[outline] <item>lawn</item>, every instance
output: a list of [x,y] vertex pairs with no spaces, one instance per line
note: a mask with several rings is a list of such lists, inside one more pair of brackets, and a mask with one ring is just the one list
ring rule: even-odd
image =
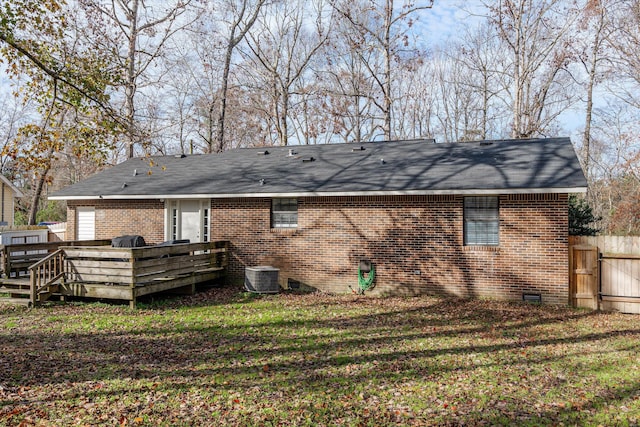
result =
[[89,303],[71,303],[29,309],[0,306],[0,425],[23,426],[107,425],[111,426],[324,425],[366,426],[402,425],[637,425],[640,421],[640,317],[513,303],[430,298],[380,298],[351,295],[335,296],[322,294],[257,296],[222,287],[185,298],[145,305],[133,312],[124,306]]

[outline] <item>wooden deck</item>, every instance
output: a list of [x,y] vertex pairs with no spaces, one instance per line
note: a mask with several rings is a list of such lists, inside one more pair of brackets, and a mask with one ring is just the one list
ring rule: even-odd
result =
[[[19,302],[34,305],[53,297],[65,298],[71,296],[129,301],[131,307],[135,307],[137,299],[142,296],[167,291],[193,293],[197,284],[209,282],[224,276],[228,260],[228,241],[182,244],[167,246],[152,246],[137,248],[114,248],[102,245],[90,246],[61,245],[53,252],[40,248],[4,248],[8,254],[4,260],[4,276],[0,281],[0,295],[6,296],[0,301]],[[18,262],[18,257],[27,254],[30,264],[24,272],[24,260]]]

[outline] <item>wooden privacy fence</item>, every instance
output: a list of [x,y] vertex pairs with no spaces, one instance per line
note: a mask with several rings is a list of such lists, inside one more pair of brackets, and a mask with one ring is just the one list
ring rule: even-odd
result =
[[569,240],[570,248],[569,256],[570,278],[570,294],[571,304],[577,307],[581,307],[640,314],[640,236],[571,236]]

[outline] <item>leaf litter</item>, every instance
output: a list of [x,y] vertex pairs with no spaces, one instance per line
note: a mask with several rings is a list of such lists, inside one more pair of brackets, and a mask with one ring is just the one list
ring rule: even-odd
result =
[[326,425],[362,426],[373,425],[609,425],[614,424],[637,425],[640,415],[640,324],[636,316],[513,303],[420,297],[402,298],[320,294],[282,294],[262,297],[243,293],[234,287],[212,289],[189,297],[158,302],[133,311],[118,305],[79,303],[47,306],[33,310],[0,309],[0,426],[115,425],[128,426],[165,425],[276,425],[283,426]]

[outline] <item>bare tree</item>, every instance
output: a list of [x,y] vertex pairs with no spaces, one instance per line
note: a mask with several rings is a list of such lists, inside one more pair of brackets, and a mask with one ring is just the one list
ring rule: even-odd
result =
[[399,138],[415,139],[420,138],[434,138],[435,134],[437,105],[440,100],[437,95],[436,89],[437,85],[430,58],[411,66],[400,67],[397,72],[398,98],[395,104],[395,130]]
[[[220,152],[234,145],[233,141],[228,141],[227,128],[227,117],[230,103],[229,94],[234,88],[232,69],[236,48],[245,40],[246,34],[255,22],[261,9],[272,0],[220,0],[210,3],[210,7],[203,13],[193,29],[187,45],[190,52],[182,52],[184,60],[181,68],[191,78],[193,91],[197,93],[198,107],[197,119],[200,124],[199,137],[204,143],[204,152]],[[178,45],[177,50],[183,50]]]
[[227,101],[230,69],[233,53],[238,44],[243,41],[247,33],[254,24],[262,7],[266,2],[266,0],[241,0],[237,1],[233,0],[228,5],[228,10],[232,11],[232,17],[228,24],[228,34],[226,40],[226,47],[224,57],[224,63],[221,82],[222,86],[220,92],[220,106],[217,121],[217,125],[216,146],[215,151],[219,152],[223,151],[225,144],[224,138],[225,134],[225,122],[227,107]]
[[[160,13],[158,5],[149,3],[144,0],[114,0],[107,5],[98,0],[81,0],[81,4],[92,19],[94,33],[100,34],[105,46],[116,58],[122,71],[124,90],[124,117],[127,135],[127,157],[132,158],[135,154],[135,145],[144,145],[147,139],[138,123],[136,98],[141,88],[154,81],[158,80],[160,76],[154,75],[151,68],[162,56],[165,45],[172,36],[190,22],[180,22],[179,18],[187,9],[192,0],[176,0],[168,4],[162,3]],[[127,46],[121,50],[121,45]]]
[[333,133],[331,127],[331,114],[326,107],[325,92],[317,72],[311,71],[308,73],[303,73],[297,82],[294,89],[296,100],[292,105],[290,114],[293,131],[293,137],[301,144],[306,145],[328,143],[333,139]]
[[352,49],[362,52],[377,52],[374,56],[367,58],[362,54],[361,59],[380,92],[381,99],[375,101],[383,116],[382,132],[387,140],[392,139],[392,110],[395,97],[392,92],[393,88],[393,74],[394,62],[400,61],[416,51],[409,46],[408,30],[412,25],[418,11],[431,8],[434,1],[425,2],[421,5],[417,5],[411,2],[404,2],[401,7],[396,7],[396,1],[392,0],[365,1],[359,0],[332,0],[332,4],[336,11],[347,21],[359,37]]
[[466,140],[473,139],[486,139],[490,137],[502,136],[499,131],[503,126],[505,112],[503,107],[507,92],[505,91],[504,76],[502,69],[505,59],[498,37],[491,25],[486,24],[465,32],[458,46],[447,52],[452,60],[461,64],[460,76],[452,76],[470,95],[469,108],[474,108],[473,120],[469,121],[462,138]]
[[638,136],[640,129],[637,119],[637,110],[631,105],[614,98],[603,108],[594,117],[592,129],[589,201],[597,215],[602,217],[602,228],[607,233],[640,233],[640,225],[638,221],[640,210],[640,151],[638,147]]
[[327,39],[331,26],[331,18],[326,17],[326,9],[322,0],[315,0],[311,6],[302,0],[276,4],[267,11],[262,8],[256,23],[248,34],[248,50],[244,52],[245,64],[255,76],[262,81],[262,90],[269,94],[270,102],[270,110],[268,115],[269,125],[274,131],[277,144],[285,146],[289,144],[290,130],[290,111],[297,84],[313,59]]
[[615,31],[607,38],[607,42],[616,50],[614,79],[611,83],[612,90],[618,98],[640,110],[640,97],[639,93],[640,85],[640,30],[640,0],[620,1],[620,7],[614,17]]
[[476,129],[475,124],[471,124],[471,115],[475,114],[476,102],[472,93],[467,87],[465,74],[466,70],[462,63],[451,59],[447,52],[456,48],[450,43],[434,52],[430,68],[434,82],[434,89],[437,94],[436,114],[440,129],[446,142],[454,142],[462,140],[468,137],[470,129]]
[[168,62],[169,68],[166,74],[166,81],[162,91],[158,93],[153,101],[155,105],[163,105],[162,111],[157,112],[161,121],[166,123],[165,128],[161,133],[155,132],[162,144],[162,152],[166,154],[177,149],[180,154],[193,154],[196,150],[196,142],[198,138],[198,124],[197,115],[199,92],[196,84],[203,81],[202,77],[194,77],[194,69],[199,68],[197,57],[191,54],[191,46],[183,41],[173,47],[173,61]]
[[511,57],[510,66],[503,71],[513,80],[510,85],[512,114],[513,120],[511,134],[512,138],[526,138],[542,134],[557,117],[571,105],[573,98],[568,86],[571,82],[566,71],[569,64],[573,60],[567,36],[578,14],[569,8],[570,4],[567,0],[499,0],[498,2],[487,4],[490,14],[490,21],[495,27]]
[[[0,173],[6,176],[11,174],[10,166],[13,165],[13,159],[8,155],[11,151],[19,130],[24,124],[28,123],[34,114],[32,101],[14,96],[8,85],[3,88],[6,92],[1,96],[0,103]],[[21,83],[16,83],[17,88]]]
[[613,39],[614,26],[612,22],[613,8],[618,9],[620,2],[607,0],[587,0],[582,16],[578,24],[578,31],[582,34],[586,34],[586,37],[576,39],[576,44],[579,62],[586,77],[584,82],[585,90],[585,123],[582,138],[582,164],[586,175],[589,180],[591,173],[591,150],[592,130],[594,111],[594,93],[597,86],[605,77],[612,64],[609,40]]
[[355,32],[349,22],[343,19],[337,22],[335,28],[324,50],[324,67],[317,75],[321,83],[324,100],[324,107],[331,115],[329,127],[332,134],[338,135],[346,142],[359,142],[373,139],[376,131],[376,116],[377,108],[375,104],[376,85],[370,77],[366,65],[374,62],[375,51],[358,48],[362,45],[362,36]]
[[[497,129],[503,121],[504,114],[500,98],[504,91],[500,84],[499,77],[500,73],[490,67],[490,61],[499,61],[500,56],[498,52],[489,59],[490,54],[484,54],[470,50],[467,43],[476,43],[475,39],[478,35],[478,44],[485,33],[481,31],[463,43],[450,41],[437,48],[425,63],[427,78],[432,81],[431,87],[433,99],[432,104],[435,125],[432,133],[448,142],[469,141],[486,138],[490,131],[494,136],[501,130]],[[484,42],[491,44],[490,38]]]
[[[169,74],[172,81],[171,86],[175,97],[184,99],[185,107],[191,111],[184,115],[185,124],[191,122],[195,133],[193,145],[195,151],[209,153],[214,152],[218,119],[220,91],[220,77],[222,73],[221,66],[224,48],[224,35],[219,32],[221,26],[212,24],[220,21],[214,10],[207,10],[193,26],[185,38],[172,44],[174,55]],[[191,141],[188,148],[191,150]]]

